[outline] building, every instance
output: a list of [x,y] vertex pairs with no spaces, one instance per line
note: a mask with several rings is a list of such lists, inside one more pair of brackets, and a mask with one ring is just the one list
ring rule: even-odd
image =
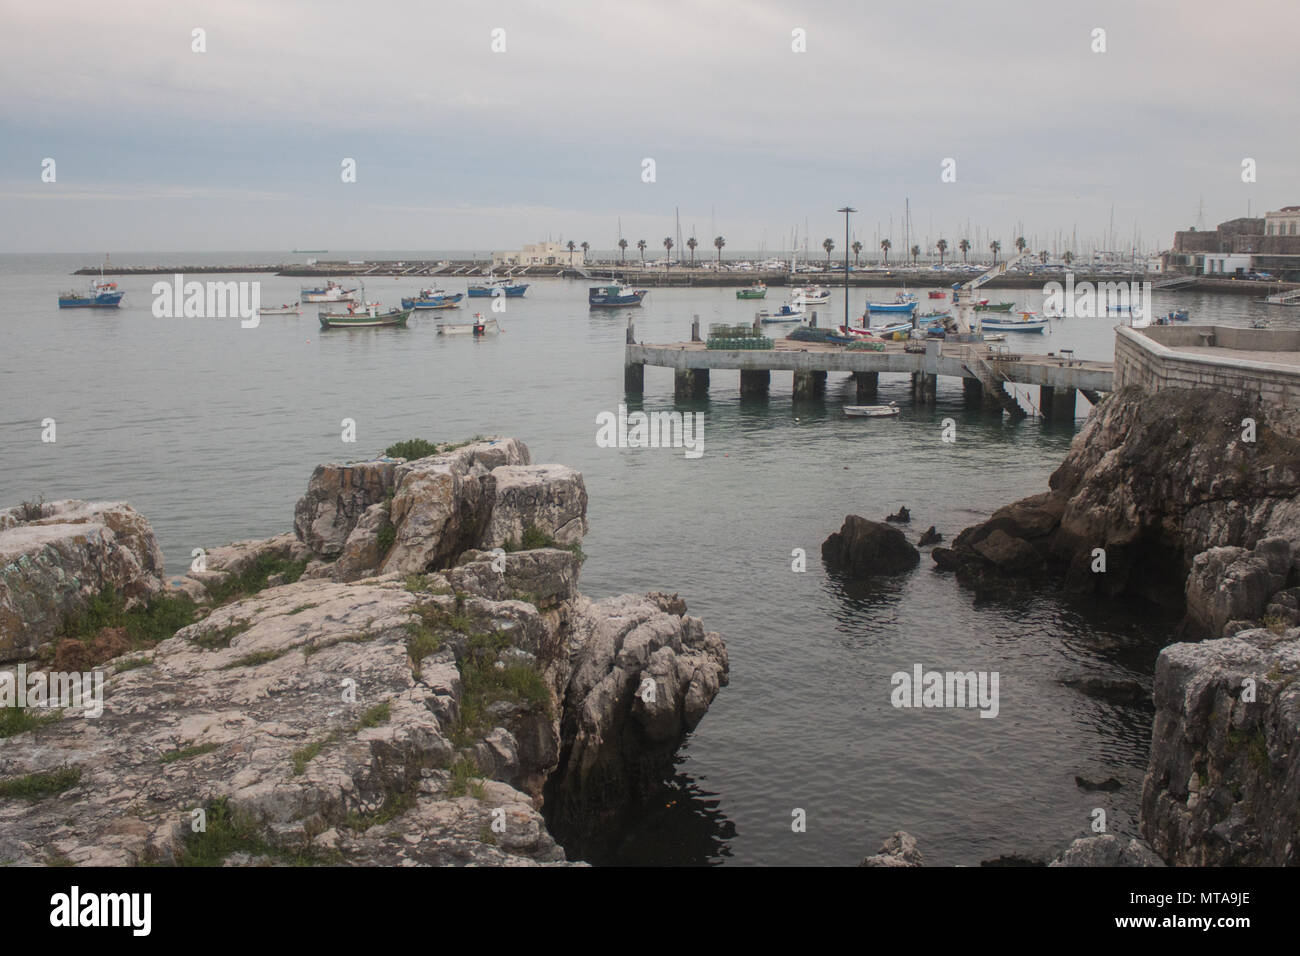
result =
[[1265,236],[1293,236],[1300,235],[1300,206],[1286,206],[1277,211],[1265,213]]
[[1164,255],[1167,271],[1191,275],[1211,275],[1229,277],[1264,272],[1290,280],[1300,279],[1300,206],[1288,206],[1266,214],[1264,218],[1239,218],[1220,223],[1213,231],[1192,229],[1176,232],[1172,249]]
[[582,267],[585,263],[584,249],[576,245],[571,253],[566,243],[548,241],[526,245],[520,251],[502,252],[494,252],[492,256],[493,267],[506,266],[533,266]]

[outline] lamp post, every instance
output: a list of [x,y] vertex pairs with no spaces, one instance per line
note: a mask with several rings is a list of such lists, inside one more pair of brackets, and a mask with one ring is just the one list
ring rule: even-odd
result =
[[846,205],[836,211],[845,214],[845,249],[844,272],[845,278],[844,282],[845,292],[844,315],[844,325],[847,330],[849,326],[849,238],[850,234],[849,225],[849,215],[857,210]]

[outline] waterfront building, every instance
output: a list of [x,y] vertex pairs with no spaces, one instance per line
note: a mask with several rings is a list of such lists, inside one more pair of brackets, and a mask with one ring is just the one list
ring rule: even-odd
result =
[[567,266],[571,264],[575,267],[585,266],[585,255],[581,247],[576,247],[570,252],[566,243],[548,241],[526,245],[520,251],[496,252],[492,254],[493,267],[512,266]]

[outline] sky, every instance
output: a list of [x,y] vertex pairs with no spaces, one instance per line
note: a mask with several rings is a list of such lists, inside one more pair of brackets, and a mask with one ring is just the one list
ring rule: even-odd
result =
[[[172,0],[168,3],[0,0],[6,42],[0,76],[0,252],[174,251],[328,249],[507,250],[548,237],[612,250],[620,235],[656,247],[680,225],[709,251],[718,233],[732,250],[787,250],[794,232],[816,252],[826,236],[843,246],[843,205],[854,206],[853,235],[870,248],[887,236],[901,250],[905,201],[910,207],[914,243],[998,238],[1006,249],[1019,234],[1053,253],[1077,243],[1168,249],[1174,230],[1195,226],[1202,201],[1205,225],[1300,202],[1295,59],[1285,46],[1300,30],[1300,4],[1291,0],[1075,2],[866,2],[479,0],[473,3],[334,0]],[[1255,160],[1256,182],[1242,182],[1242,161]],[[946,158],[955,161],[955,181],[941,181]],[[54,159],[54,183],[41,180],[46,159]],[[355,182],[342,181],[348,159],[355,160]],[[644,160],[654,160],[653,182],[643,179]],[[202,29],[205,52],[195,52],[194,30]]]

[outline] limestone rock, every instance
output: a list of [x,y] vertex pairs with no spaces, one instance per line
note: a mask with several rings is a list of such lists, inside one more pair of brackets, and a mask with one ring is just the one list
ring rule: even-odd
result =
[[504,547],[508,542],[523,543],[526,530],[533,528],[562,545],[580,544],[586,533],[587,492],[581,474],[572,468],[560,465],[535,465],[531,466],[504,466],[494,469],[487,480],[488,493],[492,500],[491,517],[481,541],[481,548]]
[[899,529],[854,515],[848,515],[839,532],[832,533],[822,544],[822,558],[830,567],[844,571],[855,578],[878,574],[893,574],[908,570],[919,564],[920,554]]
[[916,838],[905,831],[896,831],[883,842],[876,855],[865,857],[859,867],[917,867],[925,865],[923,855],[919,849]]
[[392,458],[345,464],[325,464],[317,467],[310,479],[307,492],[295,507],[294,526],[296,535],[315,555],[332,558],[341,554],[350,533],[369,507],[387,499],[394,490],[398,462]]
[[386,552],[383,540],[385,529],[392,529],[389,502],[382,502],[369,506],[345,541],[342,553],[333,565],[332,576],[336,581],[354,581],[371,574],[381,565]]
[[0,661],[31,656],[58,633],[68,617],[81,612],[106,587],[123,596],[129,608],[147,602],[163,591],[163,559],[148,521],[125,502],[90,503],[76,499],[43,504],[40,518],[25,518],[21,509],[13,508],[0,512],[0,631]]
[[1055,867],[1165,867],[1165,863],[1144,841],[1134,838],[1126,839],[1113,833],[1077,839],[1048,866]]

